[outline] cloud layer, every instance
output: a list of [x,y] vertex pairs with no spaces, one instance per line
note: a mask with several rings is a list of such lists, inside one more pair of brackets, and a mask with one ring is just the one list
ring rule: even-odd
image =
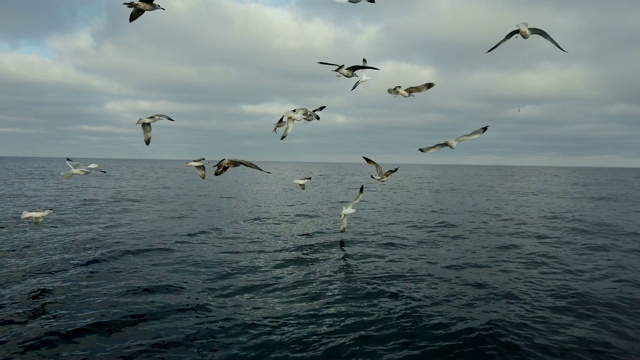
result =
[[[635,19],[640,3],[629,1],[602,3],[597,1],[516,3],[507,1],[460,1],[380,0],[375,4],[341,4],[332,0],[250,1],[159,1],[167,10],[148,13],[129,25],[129,10],[118,2],[94,1],[69,1],[62,4],[44,1],[0,1],[0,144],[0,154],[7,156],[50,156],[86,158],[161,158],[178,159],[238,157],[251,160],[360,162],[363,154],[381,163],[421,163],[598,166],[640,166],[637,118],[640,114],[640,47],[635,38]],[[321,121],[298,125],[284,142],[270,130],[281,115],[294,107],[314,108],[326,104]],[[363,57],[380,70],[366,72],[373,79],[350,91],[355,79],[337,78],[331,67],[316,64],[320,61],[358,65]],[[563,53],[541,37],[513,38],[489,54],[484,53],[523,20],[548,32],[568,53]],[[422,155],[416,149],[467,133],[485,125],[491,126],[486,134],[455,149]],[[157,113],[169,114],[176,122],[154,124],[153,145],[145,147],[137,118]],[[388,87],[417,85],[429,81],[437,83],[434,88],[413,98],[395,98],[385,92]]]

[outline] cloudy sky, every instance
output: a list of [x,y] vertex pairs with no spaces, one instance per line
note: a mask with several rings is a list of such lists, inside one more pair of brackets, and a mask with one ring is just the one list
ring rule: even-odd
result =
[[[96,158],[217,159],[232,157],[258,161],[295,161],[360,162],[362,154],[383,163],[535,165],[640,167],[640,45],[637,21],[640,5],[637,0],[606,1],[378,0],[376,4],[344,4],[329,0],[157,0],[167,10],[150,12],[129,24],[129,10],[118,0],[4,0],[0,4],[0,156],[35,156],[72,157],[89,162]],[[283,142],[272,131],[273,125],[285,111],[299,107],[313,108],[326,105],[319,122],[298,125]],[[366,72],[372,79],[351,92],[355,79],[339,78],[318,60],[348,65],[359,64],[363,57],[380,70]],[[484,53],[523,21],[547,31],[568,53],[562,52],[541,37],[513,38],[489,54]],[[489,124],[489,132],[452,150],[446,149],[425,155],[416,149],[464,134]],[[137,118],[158,113],[168,114],[177,121],[154,123],[152,145],[145,147]],[[395,98],[386,92],[388,87],[416,85],[433,81],[436,87],[413,98]]]

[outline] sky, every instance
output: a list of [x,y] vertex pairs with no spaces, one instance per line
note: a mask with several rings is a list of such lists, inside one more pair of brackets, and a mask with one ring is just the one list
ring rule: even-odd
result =
[[[169,159],[234,158],[259,161],[360,162],[364,155],[389,168],[396,163],[640,167],[640,44],[637,23],[640,1],[616,1],[378,0],[374,3],[339,3],[333,0],[184,0],[157,0],[167,11],[148,12],[131,24],[128,20],[130,11],[117,0],[2,0],[0,10],[0,156],[68,157],[87,163],[100,158]],[[285,141],[271,131],[275,122],[287,111],[301,106],[311,109],[324,105],[320,121],[297,124]],[[350,65],[360,64],[364,57],[377,69],[365,73],[372,79],[350,92],[355,79],[337,78],[331,66],[319,65],[319,61]],[[568,53],[564,53],[538,35],[524,40],[514,37],[490,53],[485,53],[521,22],[547,31]],[[421,153],[417,149],[454,138],[488,125],[490,129],[479,138],[432,153]],[[151,146],[145,146],[137,119],[160,112],[176,120],[154,122]],[[408,99],[387,94],[388,87],[417,85],[434,81],[435,87]]]

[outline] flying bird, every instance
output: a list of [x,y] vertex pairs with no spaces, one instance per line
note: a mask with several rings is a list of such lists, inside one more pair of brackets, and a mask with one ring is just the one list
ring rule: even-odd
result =
[[152,11],[160,9],[165,10],[164,8],[157,4],[154,4],[154,0],[142,0],[138,1],[126,2],[122,4],[128,7],[133,9],[130,14],[129,21],[130,23],[134,21],[144,14],[146,10],[147,11]]
[[[371,80],[372,79],[365,74],[365,69],[362,69],[361,71],[361,75],[357,81],[354,84],[351,89],[351,91],[352,91],[359,86],[358,85],[365,82],[369,80]],[[362,62],[362,66],[367,66],[367,62],[366,58],[363,58]]]
[[307,177],[300,179],[296,179],[292,181],[299,186],[302,190],[305,190],[306,186],[306,184],[310,179],[311,181],[311,177]]
[[253,163],[249,161],[237,159],[222,159],[216,164],[216,168],[214,176],[218,176],[223,174],[230,168],[234,168],[242,165],[247,167],[265,172],[269,174],[271,173],[264,170],[259,167]]
[[281,137],[280,140],[284,140],[292,130],[294,126],[296,121],[305,121],[310,122],[314,120],[320,120],[320,116],[316,113],[321,111],[327,107],[325,106],[321,106],[311,111],[306,108],[299,108],[291,110],[285,113],[279,120],[275,125],[273,131],[277,133],[277,129],[286,125],[286,128]]
[[352,207],[361,201],[359,200],[361,200],[364,190],[364,185],[361,185],[361,187],[358,194],[354,200],[345,207],[343,206],[341,213],[341,218],[340,231],[343,232],[346,230],[347,222],[349,215],[353,214],[357,210]]
[[445,147],[450,147],[448,148],[454,149],[459,142],[471,140],[476,138],[480,136],[486,132],[489,126],[486,126],[467,134],[459,137],[453,140],[446,140],[445,142],[441,143],[428,147],[420,148],[419,151],[427,153],[436,151],[441,149]]
[[493,47],[485,53],[488,53],[495,49],[502,44],[514,36],[519,34],[523,39],[528,39],[532,35],[538,35],[544,38],[553,44],[559,49],[566,53],[566,51],[547,33],[543,30],[538,28],[528,27],[528,23],[523,22],[516,25],[517,29],[512,31],[505,36],[505,38],[498,43]]
[[[66,164],[72,169],[67,172],[63,172],[62,175],[66,175],[67,178],[71,178],[74,175],[86,175],[92,172],[96,171],[106,173],[106,171],[102,170],[95,166],[85,166],[78,162],[74,161],[69,158],[66,158]],[[91,165],[96,165],[95,163]]]
[[368,163],[367,164],[375,166],[378,176],[375,176],[371,175],[371,178],[375,179],[381,182],[386,182],[390,177],[390,176],[398,170],[398,166],[394,169],[389,170],[383,173],[383,170],[381,166],[371,159],[363,156],[364,160]]
[[[362,1],[363,0],[336,0],[336,2],[343,3],[348,3],[346,2],[353,3],[358,3]],[[375,0],[366,0],[367,3],[375,3]]]
[[151,124],[160,120],[168,120],[173,122],[175,120],[168,116],[163,114],[157,114],[145,118],[141,118],[137,121],[136,125],[141,125],[143,131],[144,141],[147,146],[151,143],[151,135],[152,129]]
[[200,158],[186,163],[186,166],[195,167],[201,179],[205,179],[206,175],[206,170],[204,165],[209,162],[204,159],[206,158]]
[[431,82],[420,85],[409,87],[403,90],[401,86],[395,86],[394,88],[390,88],[386,91],[395,97],[400,95],[406,98],[409,97],[414,97],[413,93],[418,93],[423,92],[434,87],[436,85]]
[[39,224],[43,221],[44,217],[51,213],[55,213],[52,209],[44,210],[44,211],[39,209],[30,212],[24,211],[23,212],[21,216],[22,219],[27,219],[31,218],[34,224]]
[[336,69],[331,71],[338,73],[337,77],[351,78],[355,76],[357,77],[356,71],[365,69],[380,70],[377,68],[365,65],[355,65],[345,68],[344,64],[341,65],[332,63],[324,62],[317,62],[320,64],[325,65],[336,66]]

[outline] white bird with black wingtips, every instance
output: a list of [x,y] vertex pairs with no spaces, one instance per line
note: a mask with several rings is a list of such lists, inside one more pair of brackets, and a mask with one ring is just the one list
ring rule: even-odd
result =
[[157,122],[157,121],[161,120],[176,121],[169,116],[162,114],[157,114],[144,118],[139,118],[135,125],[141,125],[143,132],[144,142],[148,147],[151,141],[151,136],[152,130],[151,123]]
[[361,187],[358,194],[354,200],[345,207],[344,205],[341,212],[341,218],[340,231],[343,232],[346,230],[347,225],[348,217],[356,211],[357,210],[352,207],[354,206],[358,203],[359,203],[363,195],[364,189],[364,185],[361,185]]
[[372,178],[381,182],[386,182],[390,177],[393,173],[397,172],[399,168],[397,166],[395,169],[391,169],[385,172],[383,172],[383,170],[381,166],[371,159],[364,156],[363,155],[364,160],[368,163],[367,164],[375,166],[378,176],[375,176],[371,175],[371,179]]
[[453,140],[447,140],[442,143],[437,144],[429,147],[420,148],[418,151],[428,153],[433,152],[441,149],[445,147],[448,147],[454,150],[459,142],[471,140],[477,138],[483,134],[487,131],[489,126],[485,126],[472,132],[468,134],[463,135]]
[[541,29],[532,27],[528,27],[528,23],[523,22],[516,25],[517,29],[512,31],[505,36],[502,40],[493,47],[485,53],[489,53],[514,36],[519,34],[523,39],[528,39],[532,35],[538,35],[542,37],[550,42],[562,51],[566,53],[567,51],[562,48],[548,33]]

